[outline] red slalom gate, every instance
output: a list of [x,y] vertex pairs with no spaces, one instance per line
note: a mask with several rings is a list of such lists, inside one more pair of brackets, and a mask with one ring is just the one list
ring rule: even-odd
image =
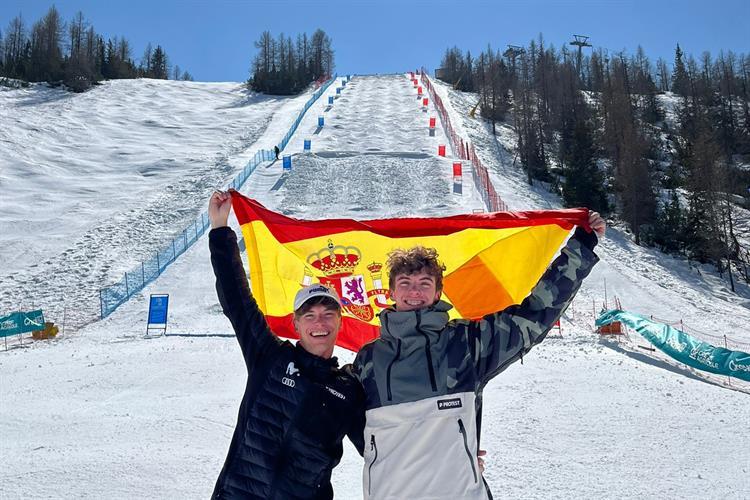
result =
[[436,126],[436,118],[434,117],[430,117],[429,120],[429,128],[435,128]]
[[453,177],[456,178],[462,178],[462,163],[460,162],[454,162],[453,165]]
[[438,155],[444,157],[446,156],[446,146],[444,145],[439,145],[438,148]]
[[[478,189],[484,200],[488,211],[507,211],[507,206],[497,193],[490,179],[488,171],[479,158],[473,145],[469,145],[468,141],[464,141],[454,130],[447,112],[441,98],[437,94],[434,89],[432,83],[424,70],[421,71],[421,79],[423,84],[427,89],[440,116],[455,155],[462,159],[470,160],[474,173],[473,177],[476,188]],[[419,94],[421,94],[421,87],[419,87]]]

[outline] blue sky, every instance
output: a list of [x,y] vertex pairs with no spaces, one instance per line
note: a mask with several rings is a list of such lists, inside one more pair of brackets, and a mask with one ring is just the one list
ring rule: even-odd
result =
[[[172,62],[191,72],[197,81],[241,81],[246,79],[254,51],[253,43],[263,30],[291,35],[322,28],[331,36],[336,54],[337,73],[389,73],[424,66],[430,69],[436,68],[446,47],[456,45],[477,54],[489,44],[504,49],[507,44],[525,45],[542,32],[546,41],[558,47],[570,41],[573,33],[589,35],[594,46],[632,53],[640,43],[654,62],[660,56],[672,63],[676,42],[697,58],[705,49],[714,54],[722,49],[750,53],[750,0],[690,0],[508,1],[385,0],[311,1],[289,0],[149,0],[59,0],[54,3],[67,22],[79,10],[104,37],[123,35],[131,42],[134,54],[138,59],[149,41],[164,47]],[[28,26],[45,14],[53,2],[37,0],[1,0],[0,5],[0,29],[4,32],[10,20],[21,12]]]

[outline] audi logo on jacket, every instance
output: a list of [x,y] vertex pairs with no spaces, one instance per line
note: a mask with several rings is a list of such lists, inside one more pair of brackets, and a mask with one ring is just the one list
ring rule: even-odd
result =
[[213,229],[209,234],[209,244],[219,300],[225,314],[232,324],[248,369],[248,378],[235,429],[225,463],[216,483],[212,499],[332,499],[333,495],[330,479],[332,470],[339,462],[343,453],[342,440],[347,433],[361,454],[364,417],[362,388],[349,368],[339,369],[336,358],[324,359],[310,354],[302,347],[280,339],[273,334],[250,292],[240,256],[235,233],[227,227]]

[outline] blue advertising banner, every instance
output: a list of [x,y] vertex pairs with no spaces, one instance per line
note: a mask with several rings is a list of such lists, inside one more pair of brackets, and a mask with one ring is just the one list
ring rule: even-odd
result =
[[169,294],[162,294],[158,295],[154,294],[150,296],[148,320],[149,325],[155,324],[162,325],[166,325],[167,321],[167,317],[169,300]]
[[750,382],[750,354],[740,351],[734,351],[712,345],[697,339],[671,326],[654,322],[642,316],[618,310],[610,310],[602,313],[596,321],[596,326],[601,326],[616,322],[620,322],[632,328],[657,348],[678,361],[695,368],[717,374],[734,377]]
[[4,337],[24,333],[31,332],[44,329],[44,318],[42,310],[36,310],[29,312],[16,312],[4,317],[0,318],[0,337]]

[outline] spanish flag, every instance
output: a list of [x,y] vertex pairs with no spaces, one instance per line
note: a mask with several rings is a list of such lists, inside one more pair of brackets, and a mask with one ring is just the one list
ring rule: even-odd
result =
[[263,205],[236,192],[232,192],[233,207],[245,239],[249,262],[252,293],[275,333],[281,337],[297,338],[293,325],[293,299],[299,288],[317,282],[335,287],[344,305],[342,328],[337,341],[339,346],[355,351],[379,334],[378,312],[388,306],[388,278],[384,264],[390,250],[418,245],[436,248],[445,267],[443,299],[452,304],[451,317],[478,318],[522,301],[538,281],[575,225],[587,226],[588,210],[582,208],[565,210],[487,213],[434,218],[406,218],[357,221],[349,219],[299,220],[266,209]]

